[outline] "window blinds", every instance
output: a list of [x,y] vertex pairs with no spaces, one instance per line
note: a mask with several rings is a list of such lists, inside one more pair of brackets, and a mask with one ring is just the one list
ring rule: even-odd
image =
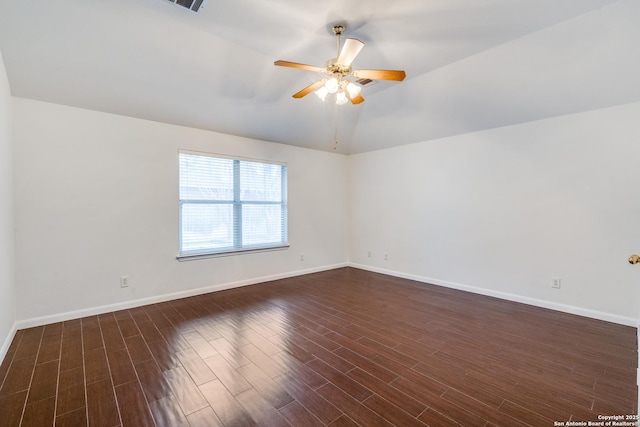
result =
[[180,255],[212,254],[278,247],[287,245],[287,165],[185,152],[179,152],[180,241]]

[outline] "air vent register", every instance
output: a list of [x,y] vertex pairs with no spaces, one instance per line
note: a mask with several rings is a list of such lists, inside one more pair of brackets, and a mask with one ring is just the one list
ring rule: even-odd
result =
[[195,13],[199,13],[204,7],[206,0],[168,0],[171,2],[179,6],[186,8]]

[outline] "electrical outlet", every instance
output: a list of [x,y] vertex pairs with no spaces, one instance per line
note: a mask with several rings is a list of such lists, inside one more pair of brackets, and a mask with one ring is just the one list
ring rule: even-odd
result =
[[371,251],[368,251],[367,257],[368,256],[370,259],[372,255]]
[[304,255],[302,252],[300,255],[300,261],[304,261]]
[[120,286],[121,288],[125,288],[129,287],[129,277],[127,276],[124,276],[120,277]]
[[387,261],[388,259],[388,255],[386,252],[384,255],[384,260]]
[[552,280],[552,288],[559,289],[561,288],[561,278],[557,277],[553,277]]

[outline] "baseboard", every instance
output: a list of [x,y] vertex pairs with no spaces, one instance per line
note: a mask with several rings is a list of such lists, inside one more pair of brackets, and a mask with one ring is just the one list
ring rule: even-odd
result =
[[0,348],[0,364],[3,361],[13,340],[18,329],[18,325],[15,321],[14,323],[9,331],[9,332],[1,347]]
[[634,318],[616,315],[609,313],[543,300],[523,296],[504,292],[496,291],[484,288],[447,281],[385,269],[370,266],[356,263],[349,263],[350,267],[356,268],[402,278],[464,291],[483,295],[539,307],[582,316],[628,326],[639,327],[638,319]]
[[4,356],[17,330],[120,310],[182,298],[287,278],[345,267],[351,267],[416,281],[474,293],[559,311],[624,325],[635,327],[639,326],[638,319],[552,302],[499,291],[401,272],[379,268],[357,263],[346,262],[336,264],[294,271],[204,287],[178,292],[106,305],[41,317],[21,320],[15,322],[9,335],[0,350],[1,360]]
[[259,277],[233,282],[226,283],[155,296],[106,305],[41,317],[17,321],[14,327],[14,335],[15,330],[34,327],[69,320],[90,316],[121,310],[188,297],[245,286],[294,277],[302,275],[331,270],[348,266],[348,262],[336,264]]

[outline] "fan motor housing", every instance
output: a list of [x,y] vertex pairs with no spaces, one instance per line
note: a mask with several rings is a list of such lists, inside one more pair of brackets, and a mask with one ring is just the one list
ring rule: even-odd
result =
[[325,74],[336,77],[345,77],[349,75],[352,71],[351,66],[347,67],[336,62],[337,58],[330,59],[325,65]]

